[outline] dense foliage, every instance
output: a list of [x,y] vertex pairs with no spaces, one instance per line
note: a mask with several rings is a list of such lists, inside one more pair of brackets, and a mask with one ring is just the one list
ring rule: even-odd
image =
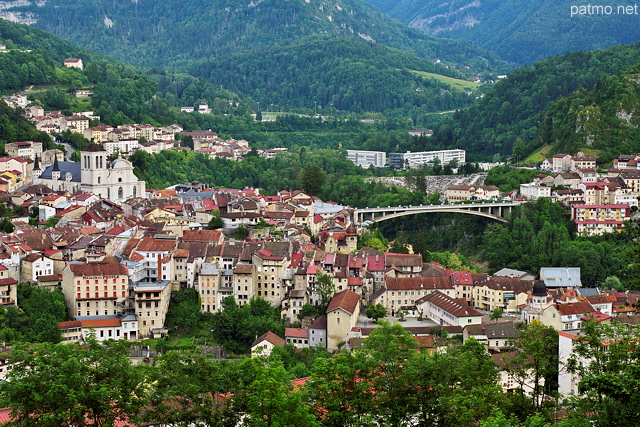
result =
[[20,303],[20,308],[0,306],[0,340],[9,343],[21,342],[30,343],[36,343],[45,342],[56,343],[60,341],[61,335],[58,322],[66,321],[68,317],[63,294],[59,289],[54,291],[27,285],[18,285],[18,292],[17,296]]
[[447,74],[454,73],[430,62],[410,54],[360,40],[348,38],[333,39],[326,37],[318,37],[271,50],[266,54],[245,53],[202,61],[189,70],[191,74],[205,77],[211,81],[218,82],[232,91],[240,92],[262,102],[263,106],[277,103],[285,108],[312,106],[317,103],[323,114],[330,114],[331,105],[339,110],[359,112],[368,111],[390,113],[394,110],[404,109],[408,114],[407,106],[418,107],[424,111],[451,110],[469,105],[474,101],[474,97],[434,78],[425,78],[414,71]]
[[489,270],[493,271],[506,267],[537,273],[540,267],[580,267],[583,285],[591,287],[601,285],[608,276],[616,276],[635,289],[636,283],[628,281],[629,277],[628,262],[633,243],[627,230],[620,233],[615,233],[589,238],[576,235],[575,228],[567,210],[559,204],[551,203],[548,199],[540,198],[535,203],[531,203],[515,210],[508,224],[490,224],[483,236],[484,254],[489,263]]
[[214,339],[218,344],[223,345],[228,352],[238,354],[248,354],[252,343],[258,336],[270,331],[280,336],[284,335],[285,324],[283,319],[280,315],[280,309],[261,298],[252,298],[248,303],[241,306],[237,305],[232,295],[222,299],[222,309],[213,315],[212,324],[212,334]]
[[493,89],[471,107],[457,112],[450,121],[444,123],[434,129],[434,142],[448,147],[466,149],[468,153],[490,159],[497,153],[505,157],[511,155],[513,144],[520,137],[527,148],[526,155],[542,145],[542,140],[548,140],[544,133],[550,126],[542,122],[543,115],[557,99],[568,96],[580,88],[592,89],[600,78],[607,74],[616,74],[640,63],[640,44],[626,46],[618,46],[603,51],[587,52],[574,52],[542,61],[528,67],[516,70],[505,79],[497,83]]
[[[636,4],[631,0],[601,4],[611,6],[613,14],[587,15],[572,14],[572,8],[584,4],[567,1],[508,2],[490,0],[479,3],[462,0],[456,0],[444,3],[436,0],[419,1],[409,0],[365,0],[387,14],[427,34],[469,40],[497,53],[507,61],[525,65],[569,51],[601,49],[616,45],[636,42],[640,37],[637,25],[637,11],[632,7]],[[619,11],[618,6],[625,8],[630,5],[632,13]]]
[[493,168],[489,171],[485,180],[485,184],[497,186],[502,192],[510,191],[514,189],[519,189],[521,184],[530,183],[533,177],[541,173],[539,170],[529,169],[515,168],[508,166],[500,166]]
[[[561,367],[581,374],[580,390],[585,394],[559,406],[553,397],[554,383],[547,381],[557,363],[557,331],[536,323],[527,325],[513,344],[523,355],[505,360],[505,368],[520,385],[531,372],[534,379],[533,394],[503,393],[498,385],[496,365],[482,345],[473,339],[435,352],[417,351],[418,344],[412,334],[399,325],[383,322],[364,340],[364,346],[351,352],[343,351],[332,356],[320,349],[295,350],[292,346],[276,347],[270,356],[221,361],[200,353],[170,351],[156,357],[151,364],[132,365],[126,355],[126,347],[113,341],[102,346],[91,340],[87,345],[47,345],[13,350],[11,356],[14,367],[0,393],[1,403],[12,408],[15,425],[112,425],[117,422],[225,425],[258,426],[295,425],[320,426],[411,425],[467,426],[476,424],[486,427],[582,426],[589,420],[600,426],[632,425],[638,414],[636,361],[640,332],[637,327],[624,327],[587,324],[585,337],[576,348],[576,355],[594,360],[592,364],[571,363]],[[557,422],[555,415],[560,409],[567,418]],[[602,352],[602,340],[610,344],[609,351]],[[310,378],[291,382],[302,375]]]

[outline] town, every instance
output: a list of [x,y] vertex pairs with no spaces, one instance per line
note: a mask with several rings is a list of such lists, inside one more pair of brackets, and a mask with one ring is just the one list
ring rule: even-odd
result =
[[[176,294],[189,290],[197,292],[200,312],[211,315],[262,301],[277,310],[285,326],[281,335],[269,329],[256,336],[243,354],[252,358],[269,358],[276,348],[315,349],[334,354],[357,351],[378,331],[394,324],[414,339],[419,351],[431,354],[446,352],[468,342],[478,343],[491,358],[503,393],[523,393],[540,406],[546,381],[555,382],[562,399],[580,395],[578,370],[567,368],[573,363],[588,364],[589,359],[576,350],[588,325],[637,325],[640,291],[623,291],[597,283],[584,283],[580,268],[570,265],[559,267],[539,265],[539,275],[504,267],[490,275],[469,269],[452,269],[435,261],[427,261],[407,243],[374,249],[362,244],[362,236],[372,231],[372,226],[396,215],[418,214],[441,210],[484,215],[505,222],[513,208],[542,197],[569,207],[578,235],[591,236],[621,232],[638,208],[640,174],[637,168],[640,155],[620,155],[609,169],[598,168],[596,158],[580,152],[544,159],[532,181],[508,192],[483,183],[487,174],[441,176],[426,190],[439,193],[439,205],[358,209],[323,200],[302,190],[284,189],[273,195],[263,195],[258,188],[219,188],[189,181],[162,189],[150,189],[135,174],[129,157],[138,150],[153,154],[166,150],[189,150],[213,158],[241,161],[252,151],[266,159],[289,155],[287,148],[253,150],[246,140],[225,139],[212,131],[186,131],[179,125],[124,124],[114,127],[104,124],[90,110],[68,116],[58,111],[46,111],[21,92],[4,98],[8,105],[21,110],[37,129],[51,135],[78,134],[92,142],[78,150],[68,144],[44,151],[42,142],[24,141],[4,144],[7,157],[0,158],[0,192],[4,211],[15,213],[0,225],[0,293],[4,307],[20,307],[17,288],[31,286],[62,294],[69,320],[58,323],[60,345],[119,342],[142,343],[173,335],[166,321]],[[347,150],[346,158],[362,168],[388,168],[403,171],[445,164],[453,171],[467,162],[464,149],[400,153]],[[522,355],[528,328],[539,325],[557,331],[553,378],[539,373]],[[12,358],[4,358],[0,367],[0,379],[11,381]],[[390,185],[407,185],[403,177],[380,178]],[[429,137],[432,132],[418,129],[408,133],[416,137]],[[71,57],[63,65],[82,68],[81,60]],[[75,90],[75,97],[91,97],[90,90]],[[197,113],[210,114],[207,104],[199,104]],[[218,346],[217,357],[228,357],[224,346]],[[149,350],[140,354],[150,357],[163,353]]]

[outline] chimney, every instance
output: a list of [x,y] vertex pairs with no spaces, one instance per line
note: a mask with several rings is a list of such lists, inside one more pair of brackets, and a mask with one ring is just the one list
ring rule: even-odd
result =
[[162,260],[161,262],[162,257],[161,254],[158,254],[158,261],[157,276],[157,280],[160,281],[162,277]]

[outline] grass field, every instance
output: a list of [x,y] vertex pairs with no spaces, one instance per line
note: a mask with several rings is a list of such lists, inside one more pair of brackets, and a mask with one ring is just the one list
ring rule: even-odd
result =
[[525,165],[526,164],[538,164],[542,162],[547,156],[547,153],[552,149],[552,145],[545,145],[538,150],[533,153],[524,160]]
[[422,77],[427,78],[432,78],[442,82],[450,85],[452,88],[462,90],[473,90],[480,86],[481,84],[469,81],[436,74],[422,71],[410,70],[413,73]]

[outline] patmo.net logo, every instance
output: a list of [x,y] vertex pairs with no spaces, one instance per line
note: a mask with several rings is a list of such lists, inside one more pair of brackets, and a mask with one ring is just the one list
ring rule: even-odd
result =
[[571,17],[588,16],[597,16],[602,15],[606,16],[615,15],[619,15],[623,16],[628,15],[638,15],[638,4],[630,5],[607,5],[588,4],[584,5],[570,5],[570,13]]

